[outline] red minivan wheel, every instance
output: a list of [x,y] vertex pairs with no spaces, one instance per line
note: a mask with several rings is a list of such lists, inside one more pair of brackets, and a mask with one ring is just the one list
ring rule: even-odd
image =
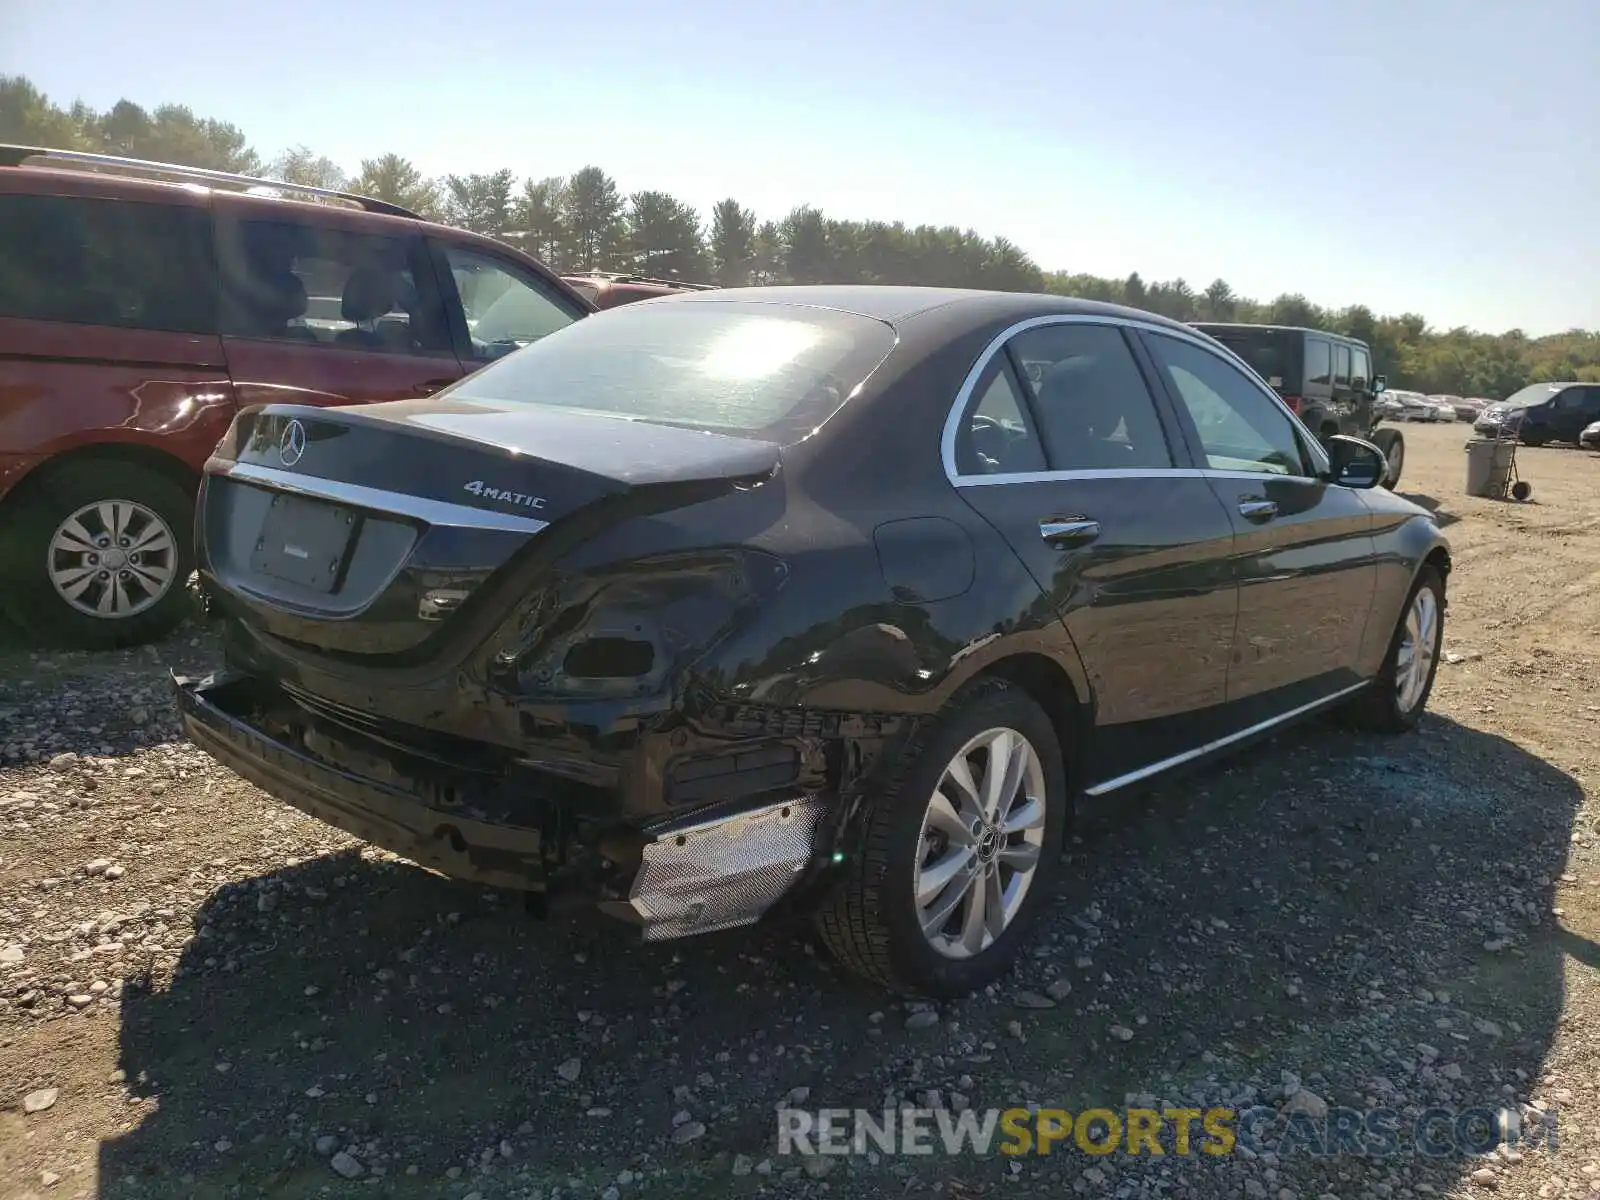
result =
[[10,616],[33,636],[47,643],[83,649],[105,649],[141,644],[166,635],[194,611],[187,583],[193,569],[193,500],[184,488],[161,472],[132,463],[83,460],[44,467],[38,477],[26,480],[0,513],[0,559],[13,586],[3,600]]

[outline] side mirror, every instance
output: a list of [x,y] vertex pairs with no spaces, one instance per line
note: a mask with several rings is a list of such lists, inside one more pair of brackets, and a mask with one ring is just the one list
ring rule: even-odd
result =
[[1387,473],[1388,465],[1384,452],[1374,444],[1359,438],[1341,434],[1330,437],[1323,442],[1331,458],[1330,479],[1338,485],[1358,489],[1369,489],[1378,485]]
[[1381,375],[1375,375],[1371,384],[1371,389],[1375,396],[1386,391],[1387,387],[1386,377]]

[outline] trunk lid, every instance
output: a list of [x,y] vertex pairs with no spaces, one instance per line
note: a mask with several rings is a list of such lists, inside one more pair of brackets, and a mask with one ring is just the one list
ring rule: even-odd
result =
[[414,653],[465,615],[495,573],[562,545],[577,528],[587,536],[611,523],[696,502],[772,477],[780,462],[774,443],[556,407],[437,398],[333,409],[281,404],[245,410],[206,467],[197,526],[200,568],[207,589],[223,608],[274,637],[357,660]]

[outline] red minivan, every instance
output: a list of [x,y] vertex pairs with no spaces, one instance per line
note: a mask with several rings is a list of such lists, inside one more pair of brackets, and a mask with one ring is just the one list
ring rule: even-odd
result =
[[275,400],[336,406],[427,395],[491,360],[596,311],[593,303],[539,262],[496,240],[429,222],[391,204],[354,195],[161,164],[27,147],[0,146],[0,566],[8,585],[0,594],[7,615],[44,641],[87,648],[126,646],[164,635],[187,613],[193,502],[201,467],[241,406]]

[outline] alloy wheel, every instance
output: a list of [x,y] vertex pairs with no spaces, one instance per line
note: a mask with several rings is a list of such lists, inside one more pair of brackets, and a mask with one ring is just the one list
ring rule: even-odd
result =
[[922,932],[934,949],[949,958],[969,958],[984,952],[1000,938],[1015,918],[1033,882],[1039,864],[1046,823],[1046,783],[1039,755],[1029,740],[1014,729],[997,726],[972,737],[947,764],[928,803],[921,830],[919,863],[914,875],[915,904]]
[[1421,587],[1416,591],[1406,614],[1396,660],[1395,682],[1397,703],[1402,713],[1410,713],[1419,703],[1425,691],[1434,659],[1437,653],[1439,630],[1437,594],[1429,587]]
[[47,573],[59,596],[78,612],[100,619],[120,619],[134,616],[156,605],[173,585],[178,565],[178,546],[172,530],[159,514],[144,506],[127,500],[104,500],[83,507],[60,523],[50,541],[47,553]]

